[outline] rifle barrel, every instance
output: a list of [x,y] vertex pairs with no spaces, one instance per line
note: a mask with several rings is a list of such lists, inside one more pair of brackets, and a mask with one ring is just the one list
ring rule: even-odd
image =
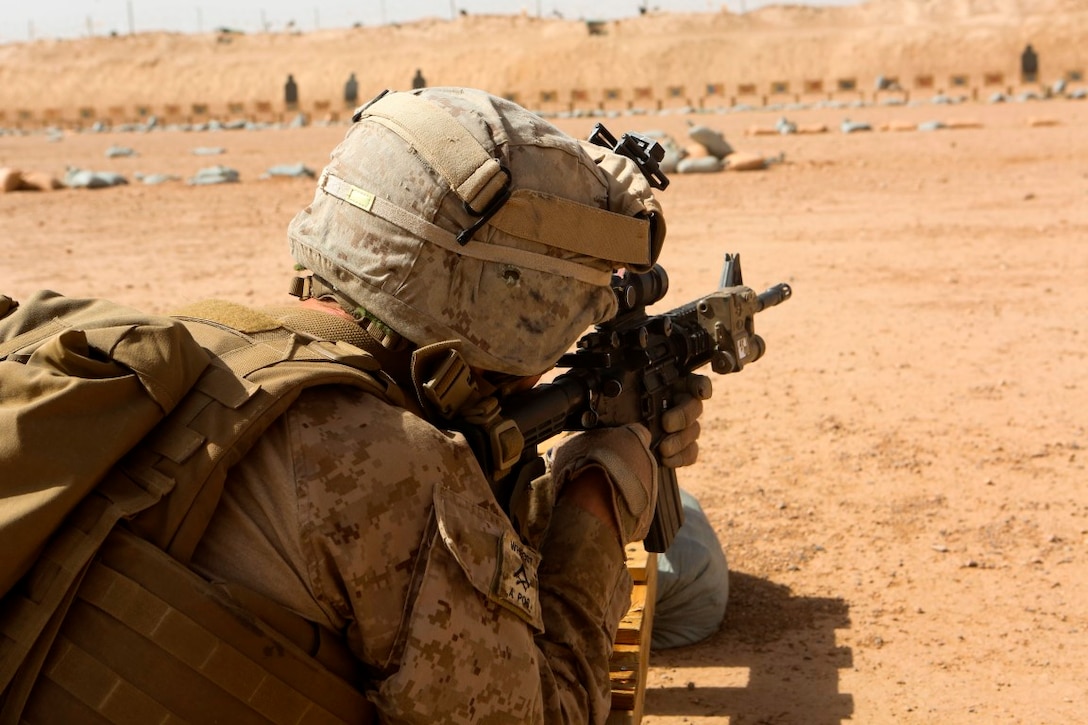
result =
[[763,292],[758,295],[759,307],[759,311],[779,304],[790,298],[792,294],[792,290],[788,283],[780,283]]

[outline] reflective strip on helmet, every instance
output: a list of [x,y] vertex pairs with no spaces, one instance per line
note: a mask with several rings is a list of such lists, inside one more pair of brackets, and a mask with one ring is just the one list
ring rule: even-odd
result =
[[[611,281],[611,272],[575,262],[512,247],[485,243],[473,240],[462,246],[458,243],[455,235],[402,208],[331,173],[326,169],[319,180],[318,188],[330,195],[384,220],[416,236],[457,255],[494,263],[507,264],[574,279],[596,286],[608,286]],[[566,243],[556,244],[550,240],[540,243],[564,249]],[[572,229],[570,237],[578,230]],[[597,258],[597,254],[587,254]]]
[[419,152],[428,162],[449,184],[470,210],[477,214],[481,213],[509,182],[509,175],[501,168],[499,163],[464,126],[440,106],[414,94],[388,92],[364,108],[359,115],[359,120],[368,119],[384,126],[398,135]]

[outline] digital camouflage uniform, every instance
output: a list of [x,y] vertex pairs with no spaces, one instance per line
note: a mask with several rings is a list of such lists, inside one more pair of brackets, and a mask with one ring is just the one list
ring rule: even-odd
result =
[[[600,722],[609,710],[608,660],[618,622],[628,607],[631,584],[615,534],[590,515],[572,507],[555,516],[539,552],[510,546],[517,538],[464,440],[365,393],[330,388],[308,391],[233,470],[220,505],[193,563],[210,578],[240,583],[276,599],[298,613],[343,635],[370,675],[371,695],[384,721],[429,723]],[[494,585],[504,564],[510,586],[499,592]]]
[[[385,722],[603,722],[609,711],[609,659],[618,621],[628,608],[631,584],[616,531],[574,504],[537,506],[538,519],[520,522],[520,532],[547,533],[519,538],[464,438],[366,393],[331,389],[307,391],[231,473],[223,498],[193,562],[208,577],[245,586],[340,634],[366,669],[370,697]],[[610,275],[620,267],[644,269],[655,263],[664,231],[657,204],[634,161],[574,139],[514,103],[472,89],[425,89],[417,92],[384,94],[357,111],[352,126],[321,175],[314,202],[295,217],[288,230],[292,254],[319,291],[368,326],[428,346],[455,340],[464,361],[478,369],[522,377],[544,373],[587,328],[616,314]],[[652,511],[656,474],[645,440],[637,439],[637,452],[650,461],[639,475],[629,475],[625,494],[642,491],[638,511]],[[555,487],[541,486],[547,502]]]

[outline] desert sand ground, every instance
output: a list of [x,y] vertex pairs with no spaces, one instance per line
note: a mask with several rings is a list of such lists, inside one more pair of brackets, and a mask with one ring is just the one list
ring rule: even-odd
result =
[[[828,134],[747,137],[746,128],[772,125],[783,111],[702,115],[693,119],[723,131],[736,148],[783,159],[762,172],[677,175],[662,197],[670,230],[662,260],[672,284],[662,310],[714,289],[724,251],[741,253],[746,283],[757,291],[782,280],[793,285],[793,299],[756,317],[768,354],[738,375],[716,378],[698,466],[681,471],[681,485],[700,498],[731,563],[731,602],[720,631],[702,644],[652,655],[645,723],[1067,723],[1083,721],[1088,688],[1083,652],[1088,619],[1088,495],[1084,488],[1088,417],[1084,374],[1088,366],[1088,104],[1056,99],[1044,102],[791,110],[784,114],[801,124],[827,124]],[[240,170],[242,182],[217,186],[163,185],[0,195],[0,291],[18,299],[44,287],[72,295],[98,295],[159,312],[211,295],[254,304],[281,303],[291,271],[285,238],[286,222],[313,197],[312,179],[258,178],[273,164],[302,163],[318,171],[345,129],[340,126],[199,134],[176,132],[0,136],[0,164],[62,174],[66,165],[123,172],[170,172],[186,177],[215,162]],[[959,130],[839,133],[845,116],[867,122],[971,121]],[[656,115],[605,119],[612,131],[663,130],[686,139],[686,116]],[[585,136],[596,119],[556,119],[571,134]],[[114,144],[135,148],[136,157],[106,159],[105,150]],[[226,152],[215,160],[192,155],[195,147],[222,146]]]

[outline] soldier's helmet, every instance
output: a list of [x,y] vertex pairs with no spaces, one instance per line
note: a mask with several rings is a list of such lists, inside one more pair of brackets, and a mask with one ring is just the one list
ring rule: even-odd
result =
[[374,317],[418,346],[457,338],[466,361],[480,369],[530,376],[548,370],[588,327],[614,316],[617,304],[609,283],[614,270],[646,270],[656,261],[665,232],[660,206],[635,162],[610,150],[572,138],[545,120],[510,101],[477,90],[458,88],[431,88],[410,92],[387,92],[356,111],[352,125],[321,174],[314,201],[294,218],[288,229],[292,256],[349,308]]

